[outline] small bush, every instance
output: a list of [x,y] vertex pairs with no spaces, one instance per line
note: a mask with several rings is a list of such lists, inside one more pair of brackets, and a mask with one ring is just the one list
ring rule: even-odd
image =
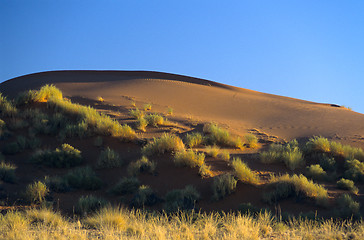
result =
[[213,194],[213,198],[214,200],[218,200],[223,198],[227,195],[231,194],[235,190],[237,182],[237,180],[230,174],[225,174],[215,177],[212,186]]
[[97,164],[97,167],[100,168],[113,168],[122,166],[123,161],[120,159],[119,154],[115,151],[107,147],[105,150],[101,151]]
[[357,160],[358,159],[354,159],[352,160],[347,160],[345,164],[345,168],[348,169],[344,172],[344,176],[349,179],[356,181],[364,181],[364,163]]
[[310,138],[308,142],[306,144],[306,150],[309,152],[319,152],[326,153],[330,152],[330,141],[326,138],[317,136],[313,136],[315,137]]
[[230,159],[230,155],[229,151],[225,150],[223,150],[218,154],[218,158],[222,159],[220,160],[229,161]]
[[165,209],[169,212],[174,212],[180,210],[184,210],[193,209],[196,207],[196,203],[200,198],[200,194],[193,186],[189,185],[182,189],[173,190],[167,193],[165,199]]
[[159,125],[163,125],[164,123],[164,119],[161,115],[157,114],[150,114],[146,116],[145,117],[145,118],[148,123],[148,125],[150,125],[154,127],[158,127]]
[[153,174],[155,170],[156,166],[155,162],[151,162],[147,157],[143,156],[142,158],[134,162],[131,162],[129,165],[127,170],[129,175],[135,176],[139,174],[140,173],[147,172]]
[[107,207],[103,208],[95,214],[84,219],[84,224],[89,227],[94,229],[98,229],[100,231],[111,231],[109,232],[120,231],[125,230],[125,229],[127,225],[127,216],[121,209],[117,208],[116,208]]
[[328,157],[327,155],[323,154],[321,156],[320,154],[319,161],[320,166],[324,169],[322,170],[329,171],[334,171],[336,168],[336,162],[334,158],[332,157]]
[[211,169],[211,166],[209,166],[204,163],[205,164],[202,164],[199,168],[199,175],[204,178],[211,177],[213,176],[213,173]]
[[137,178],[133,177],[127,178],[125,177],[119,181],[110,191],[112,194],[117,195],[122,195],[131,193],[135,193],[138,189],[140,185],[140,181]]
[[15,172],[16,166],[11,164],[6,163],[3,161],[1,161],[0,166],[0,180],[1,180],[5,182],[14,183],[16,180]]
[[230,135],[229,132],[221,128],[217,125],[212,123],[208,124],[205,124],[203,128],[203,130],[207,135],[208,133],[207,140],[210,144],[214,144],[222,146],[231,146],[235,147],[235,144]]
[[46,195],[49,193],[49,189],[47,187],[44,183],[40,181],[37,181],[32,184],[30,184],[27,186],[25,194],[27,199],[32,203],[42,203],[45,199]]
[[251,134],[248,134],[244,136],[246,144],[247,144],[249,148],[256,148],[258,145],[258,140],[256,136]]
[[251,184],[255,185],[260,183],[260,180],[259,175],[258,175],[251,170],[246,164],[247,163],[242,162],[240,158],[234,158],[231,164],[234,170],[234,175],[241,181],[245,183]]
[[55,212],[52,210],[45,207],[41,207],[43,208],[37,209],[34,208],[26,211],[26,216],[30,221],[33,225],[38,225],[36,226],[42,227],[46,226],[52,230],[68,225],[68,223],[59,212]]
[[51,191],[59,193],[62,193],[70,191],[70,187],[66,178],[58,177],[59,176],[54,176],[52,177],[45,177],[45,179],[44,181],[47,186]]
[[60,148],[55,148],[57,149],[53,151],[47,150],[42,150],[38,151],[32,156],[31,161],[51,167],[62,168],[68,168],[73,167],[79,165],[83,162],[83,159],[81,155],[81,151],[75,148],[68,144],[62,144]]
[[134,109],[129,110],[129,115],[135,119],[139,119],[144,118],[144,112],[139,110],[137,107],[134,111]]
[[144,104],[143,108],[145,112],[146,111],[150,111],[152,108],[152,106],[149,102],[148,104]]
[[102,183],[101,179],[97,177],[95,172],[89,167],[84,167],[82,168],[78,168],[71,171],[67,174],[66,174],[65,178],[71,187],[76,188],[88,190],[95,190],[100,188],[102,184]]
[[202,134],[198,132],[192,132],[194,133],[190,133],[186,134],[185,139],[186,145],[191,148],[201,146],[204,142],[204,138]]
[[214,145],[212,146],[207,146],[206,145],[205,150],[207,154],[208,155],[212,157],[216,158],[220,152],[220,148],[218,146]]
[[15,106],[13,105],[11,101],[7,100],[8,99],[1,94],[3,93],[0,93],[0,115],[2,116],[9,117],[13,117],[17,114],[17,110]]
[[141,185],[131,201],[131,206],[136,207],[141,207],[154,205],[158,200],[158,198],[152,189],[148,186],[142,185],[142,187]]
[[90,213],[95,212],[100,209],[106,206],[108,203],[105,199],[96,197],[91,195],[87,195],[89,196],[83,196],[80,198],[79,199],[75,208],[76,213],[85,216]]
[[257,207],[253,205],[249,202],[247,203],[243,203],[239,205],[238,209],[242,214],[246,214],[255,215],[264,212],[269,212],[269,210],[268,209],[264,209]]
[[307,168],[307,176],[311,177],[311,178],[321,180],[327,177],[327,175],[325,171],[323,169],[319,164],[314,164],[316,165],[311,165],[308,167]]
[[59,100],[63,99],[63,95],[61,91],[53,85],[46,85],[42,87],[41,88],[41,89],[37,91],[36,90],[32,100],[35,102],[47,102],[50,98],[59,99]]
[[167,114],[169,115],[173,115],[173,111],[174,113],[173,108],[169,107],[168,107],[167,110]]
[[181,139],[177,136],[166,133],[159,138],[154,138],[152,142],[150,142],[142,148],[142,154],[148,156],[150,156],[156,154],[163,154],[169,152],[175,152],[184,150],[184,145]]
[[360,208],[360,204],[352,199],[349,194],[343,194],[337,199],[338,209],[341,209],[338,211],[338,215],[343,218],[352,218],[350,217],[359,218],[360,216],[360,211],[359,213]]
[[336,183],[338,188],[342,189],[349,190],[355,194],[358,194],[359,190],[354,184],[355,183],[351,180],[342,178]]
[[141,131],[144,132],[146,132],[146,128],[148,125],[148,121],[144,118],[138,118],[136,124],[136,128]]
[[175,153],[174,158],[174,163],[178,166],[187,166],[192,168],[201,166],[204,164],[205,156],[203,153],[197,153],[190,149],[187,150],[179,151]]

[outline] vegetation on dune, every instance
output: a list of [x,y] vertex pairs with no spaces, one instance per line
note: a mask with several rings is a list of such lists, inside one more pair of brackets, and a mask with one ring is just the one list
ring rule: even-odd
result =
[[205,154],[203,153],[198,153],[190,149],[186,150],[184,150],[176,152],[174,155],[174,163],[178,166],[185,166],[193,168],[195,167],[199,167],[203,165],[205,160]]
[[220,151],[220,148],[216,145],[212,145],[214,146],[206,146],[205,149],[207,155],[215,158],[219,155]]
[[123,162],[120,157],[118,153],[114,150],[107,147],[107,148],[101,151],[97,164],[97,167],[100,168],[113,168],[122,166]]
[[115,195],[122,195],[126,194],[135,193],[138,189],[140,185],[140,181],[137,178],[133,177],[124,177],[114,186],[111,188],[110,192]]
[[142,157],[142,158],[134,162],[131,162],[128,167],[127,170],[128,174],[132,176],[135,176],[139,174],[140,173],[148,173],[153,174],[155,171],[156,167],[156,163],[151,161],[145,156]]
[[99,189],[101,187],[102,183],[101,179],[97,176],[95,172],[89,167],[80,167],[82,168],[77,168],[70,171],[64,176],[68,183],[70,187],[78,189],[93,190]]
[[159,199],[152,189],[148,186],[144,185],[141,185],[136,192],[132,199],[130,204],[132,207],[143,208],[146,206],[151,206],[158,202]]
[[45,184],[43,182],[39,181],[35,181],[34,183],[28,185],[26,189],[25,195],[28,200],[32,203],[42,203],[49,192],[49,190]]
[[77,202],[75,210],[77,214],[84,216],[85,216],[90,213],[95,212],[100,209],[106,206],[108,203],[105,199],[97,197],[90,195],[86,195],[88,196],[83,196],[79,198],[78,202]]
[[215,145],[230,147],[244,149],[244,144],[240,138],[236,138],[236,139],[232,138],[227,130],[223,129],[216,124],[210,123],[209,124],[205,124],[203,128],[203,132],[206,133],[206,141],[208,144]]
[[355,194],[358,194],[359,190],[355,185],[353,181],[348,179],[342,178],[336,182],[338,188],[342,189],[349,190]]
[[258,145],[258,140],[256,136],[251,134],[248,134],[244,136],[245,140],[246,143],[249,148],[256,148]]
[[316,165],[311,165],[305,169],[308,169],[305,171],[307,171],[306,175],[314,179],[321,180],[322,180],[327,177],[327,174],[319,164],[314,164]]
[[149,126],[150,125],[154,127],[157,127],[164,124],[165,120],[164,120],[163,116],[162,116],[158,114],[154,113],[153,114],[149,114],[145,116],[145,118]]
[[3,161],[1,161],[0,166],[0,180],[6,182],[13,183],[17,180],[16,179],[15,171],[17,167],[15,165],[7,163]]
[[259,175],[254,172],[248,167],[246,163],[242,162],[240,158],[234,158],[231,163],[232,166],[234,170],[234,175],[241,181],[245,183],[256,185],[260,183],[260,180]]
[[229,174],[223,174],[214,178],[214,180],[212,186],[213,196],[211,197],[215,200],[219,200],[230,194],[235,191],[237,182],[233,175]]
[[187,146],[191,148],[201,146],[204,142],[204,138],[202,134],[198,132],[193,132],[191,133],[187,133],[185,137],[185,141]]
[[360,162],[359,160],[355,159],[351,160],[347,160],[345,164],[345,167],[346,171],[344,172],[344,176],[347,178],[352,180],[361,182],[364,181],[364,162]]
[[190,185],[188,185],[183,189],[179,189],[173,190],[167,193],[165,199],[165,208],[167,212],[174,212],[178,210],[183,210],[194,209],[196,206],[197,201],[201,198],[199,193],[196,189],[196,188]]
[[4,96],[0,92],[0,116],[9,117],[14,117],[17,113],[17,108],[13,105],[14,104],[10,101]]
[[336,214],[340,217],[345,218],[359,218],[360,216],[360,204],[352,199],[350,195],[346,194],[342,194],[337,200],[338,210],[336,210]]
[[165,133],[159,138],[155,138],[150,142],[142,148],[142,154],[148,156],[150,156],[156,154],[160,154],[176,152],[184,150],[184,144],[180,138],[178,136],[166,133]]

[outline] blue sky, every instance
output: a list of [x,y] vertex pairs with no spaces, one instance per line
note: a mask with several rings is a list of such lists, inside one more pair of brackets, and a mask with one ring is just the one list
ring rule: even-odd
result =
[[313,0],[297,1],[288,0],[214,1],[187,0],[183,1],[133,0],[128,1],[106,0],[100,1],[62,0],[23,0],[0,0],[0,82],[18,76],[36,72],[52,70],[88,69],[109,70],[149,70],[167,72],[203,78],[227,84],[264,92],[320,102],[333,103],[347,106],[358,112],[364,113],[364,13],[364,1]]

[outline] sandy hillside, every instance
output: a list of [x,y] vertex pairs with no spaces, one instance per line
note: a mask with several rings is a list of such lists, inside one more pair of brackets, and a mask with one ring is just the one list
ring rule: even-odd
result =
[[287,140],[319,135],[358,146],[364,147],[364,115],[349,110],[335,105],[317,103],[268,94],[221,84],[206,80],[172,74],[153,72],[114,71],[54,71],[34,74],[23,76],[6,81],[0,85],[0,91],[12,97],[21,90],[36,89],[45,84],[54,84],[63,91],[64,95],[70,97],[81,97],[91,99],[103,98],[106,102],[117,106],[130,105],[131,100],[141,103],[151,103],[155,111],[166,111],[167,107],[173,108],[175,116],[206,122],[212,120],[230,129],[230,131],[242,134],[253,129],[269,136],[275,136]]

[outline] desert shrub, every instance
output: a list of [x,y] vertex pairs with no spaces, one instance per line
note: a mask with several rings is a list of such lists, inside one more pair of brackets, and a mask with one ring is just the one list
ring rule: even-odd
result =
[[229,151],[225,150],[223,150],[218,154],[218,158],[219,158],[225,161],[229,161],[230,159],[230,155]]
[[196,206],[196,202],[200,199],[200,195],[198,191],[191,185],[187,185],[184,189],[179,189],[173,190],[167,193],[165,197],[165,209],[169,212],[174,212],[179,210],[183,210],[194,209]]
[[303,155],[298,146],[297,140],[293,140],[288,143],[284,145],[274,144],[270,145],[268,151],[262,152],[260,155],[261,160],[263,163],[284,162],[287,167],[292,170],[304,165],[305,161],[303,157]]
[[77,137],[81,138],[92,135],[91,134],[91,130],[89,127],[88,123],[86,121],[82,121],[74,124],[67,124],[61,132],[60,135],[62,135],[62,134],[69,137]]
[[16,179],[15,172],[16,166],[12,164],[6,163],[3,161],[1,161],[0,166],[0,180],[1,180],[5,182],[14,183]]
[[128,177],[130,178],[124,177],[110,190],[110,194],[111,193],[115,195],[122,195],[131,193],[135,193],[138,189],[140,185],[140,181],[137,178],[133,177]]
[[62,100],[63,99],[63,95],[61,91],[53,85],[46,85],[42,87],[41,86],[40,90],[32,91],[34,92],[30,91],[28,92],[31,97],[32,97],[31,101],[34,102],[47,102],[50,98]]
[[351,160],[347,160],[345,164],[345,168],[348,169],[344,172],[344,176],[349,179],[356,181],[363,181],[364,179],[364,163],[357,160],[358,159],[355,159]]
[[76,166],[82,163],[83,159],[81,155],[81,153],[82,152],[68,144],[62,144],[60,148],[55,148],[57,149],[53,151],[47,150],[40,150],[33,154],[31,161],[36,163],[43,164],[50,167],[63,168],[67,168]]
[[256,136],[251,134],[248,134],[244,136],[246,144],[247,144],[249,148],[256,148],[258,145],[258,140]]
[[143,108],[145,112],[146,111],[150,111],[152,108],[152,106],[149,102],[148,104],[144,104]]
[[319,136],[315,136],[311,138],[310,138],[308,142],[306,144],[306,150],[309,152],[316,152],[329,153],[330,151],[330,141],[326,138]]
[[70,187],[66,178],[63,178],[58,176],[54,176],[50,177],[46,176],[44,180],[44,182],[50,190],[51,191],[59,193],[62,193],[70,191]]
[[355,194],[358,194],[359,190],[355,185],[353,181],[348,179],[342,178],[340,180],[336,182],[338,188],[342,189],[349,190]]
[[35,181],[33,184],[29,184],[26,188],[25,197],[26,195],[27,200],[28,200],[32,203],[42,203],[49,192],[49,190],[45,184],[43,182],[39,181]]
[[168,107],[167,110],[167,114],[169,115],[173,115],[173,111],[174,113],[173,108],[169,107]]
[[137,129],[143,132],[146,132],[146,128],[148,125],[148,121],[144,118],[138,118],[136,124],[136,129]]
[[97,164],[97,167],[100,168],[110,168],[119,167],[121,166],[123,162],[120,158],[119,154],[115,151],[107,147],[105,150],[101,151]]
[[47,226],[47,228],[54,230],[61,227],[69,225],[68,224],[66,220],[65,220],[61,214],[45,207],[41,207],[40,209],[35,209],[35,208],[27,210],[25,214],[32,224],[41,227]]
[[100,231],[109,231],[107,232],[120,231],[125,230],[125,229],[127,225],[127,220],[128,216],[119,208],[103,207],[105,208],[103,208],[92,215],[87,217],[83,222],[86,226],[90,228],[97,229]]
[[23,150],[27,148],[27,141],[26,137],[19,135],[21,136],[17,136],[16,141],[21,151],[22,150]]
[[242,162],[240,158],[234,158],[231,163],[232,166],[234,170],[234,175],[241,181],[245,183],[251,184],[255,185],[260,183],[260,180],[259,175],[254,172],[248,167],[246,163]]
[[135,176],[139,174],[140,173],[147,172],[153,174],[156,168],[156,164],[155,162],[151,162],[147,157],[143,156],[142,158],[134,162],[131,162],[129,165],[127,170],[129,175]]
[[350,217],[359,218],[360,216],[360,211],[359,213],[360,208],[360,204],[352,199],[349,194],[342,194],[337,200],[338,209],[339,209],[337,213],[340,217],[345,218],[352,218]]
[[336,162],[334,158],[332,157],[330,157],[325,154],[321,154],[320,156],[319,154],[319,163],[323,170],[328,171],[334,171],[336,168]]
[[65,175],[65,178],[70,186],[70,187],[88,190],[95,190],[100,188],[102,184],[102,182],[100,178],[96,176],[96,173],[89,167],[83,167],[81,168],[77,168],[69,172]]
[[154,205],[156,202],[157,204],[158,198],[154,191],[148,186],[143,185],[139,187],[139,188],[132,199],[130,205],[134,207],[141,207]]
[[174,163],[178,166],[187,166],[193,168],[202,166],[204,163],[205,157],[204,153],[198,153],[190,149],[187,150],[179,151],[175,153],[174,158]]
[[9,117],[13,117],[17,114],[17,110],[15,106],[13,105],[11,101],[7,100],[8,99],[1,94],[3,93],[0,93],[0,115],[2,116]]
[[293,196],[302,197],[306,197],[315,199],[317,204],[323,206],[327,206],[328,202],[328,194],[326,189],[320,185],[313,182],[313,181],[309,180],[302,174],[298,176],[296,175],[290,176],[288,174],[272,179],[269,185],[274,187],[274,190],[271,192],[265,193],[263,197],[264,200],[269,203],[274,203],[282,199],[289,198],[287,197]]
[[198,132],[194,132],[190,133],[187,133],[185,137],[185,141],[187,146],[191,148],[199,146],[203,144],[204,142],[204,138],[202,134]]
[[269,212],[269,210],[264,208],[263,209],[255,206],[249,202],[247,203],[243,203],[239,205],[238,210],[243,214],[255,215],[261,213],[265,212]]
[[106,206],[108,203],[105,199],[93,196],[91,195],[87,195],[89,196],[84,196],[80,197],[77,203],[75,208],[75,212],[81,215],[85,216],[90,213],[95,212],[100,209]]
[[164,121],[164,119],[161,115],[157,114],[148,114],[150,115],[146,115],[145,118],[147,121],[149,126],[150,125],[154,127],[158,127],[158,125],[163,125]]
[[33,138],[29,138],[27,141],[27,147],[30,149],[34,149],[39,148],[42,144],[42,143],[40,139],[36,137],[31,137]]
[[227,195],[231,194],[235,190],[237,182],[233,175],[229,174],[224,174],[216,177],[215,177],[212,185],[213,197],[214,200],[218,200],[223,198]]
[[211,123],[204,125],[203,130],[207,135],[207,140],[210,144],[214,144],[224,146],[230,146],[235,145],[228,131],[225,130],[221,128],[218,125]]
[[7,143],[3,145],[2,149],[2,153],[6,155],[11,155],[21,152],[21,149],[18,143],[16,142],[9,142],[11,143]]
[[135,119],[139,119],[144,118],[144,112],[142,111],[137,108],[135,109],[133,109],[129,110],[129,115]]
[[145,155],[150,156],[154,154],[163,154],[169,152],[175,152],[179,151],[184,150],[184,145],[181,139],[177,136],[166,133],[165,133],[159,138],[154,138],[152,142],[150,142],[142,148],[142,154]]
[[211,166],[207,165],[205,163],[203,164],[199,167],[199,175],[204,178],[211,177],[213,176],[213,173],[211,169]]
[[316,165],[311,165],[308,167],[306,169],[307,172],[306,175],[314,179],[318,179],[318,180],[326,178],[327,176],[326,172],[323,169],[319,164],[314,164]]
[[212,145],[214,146],[206,146],[205,148],[206,154],[212,157],[216,158],[220,152],[220,148],[216,145]]

